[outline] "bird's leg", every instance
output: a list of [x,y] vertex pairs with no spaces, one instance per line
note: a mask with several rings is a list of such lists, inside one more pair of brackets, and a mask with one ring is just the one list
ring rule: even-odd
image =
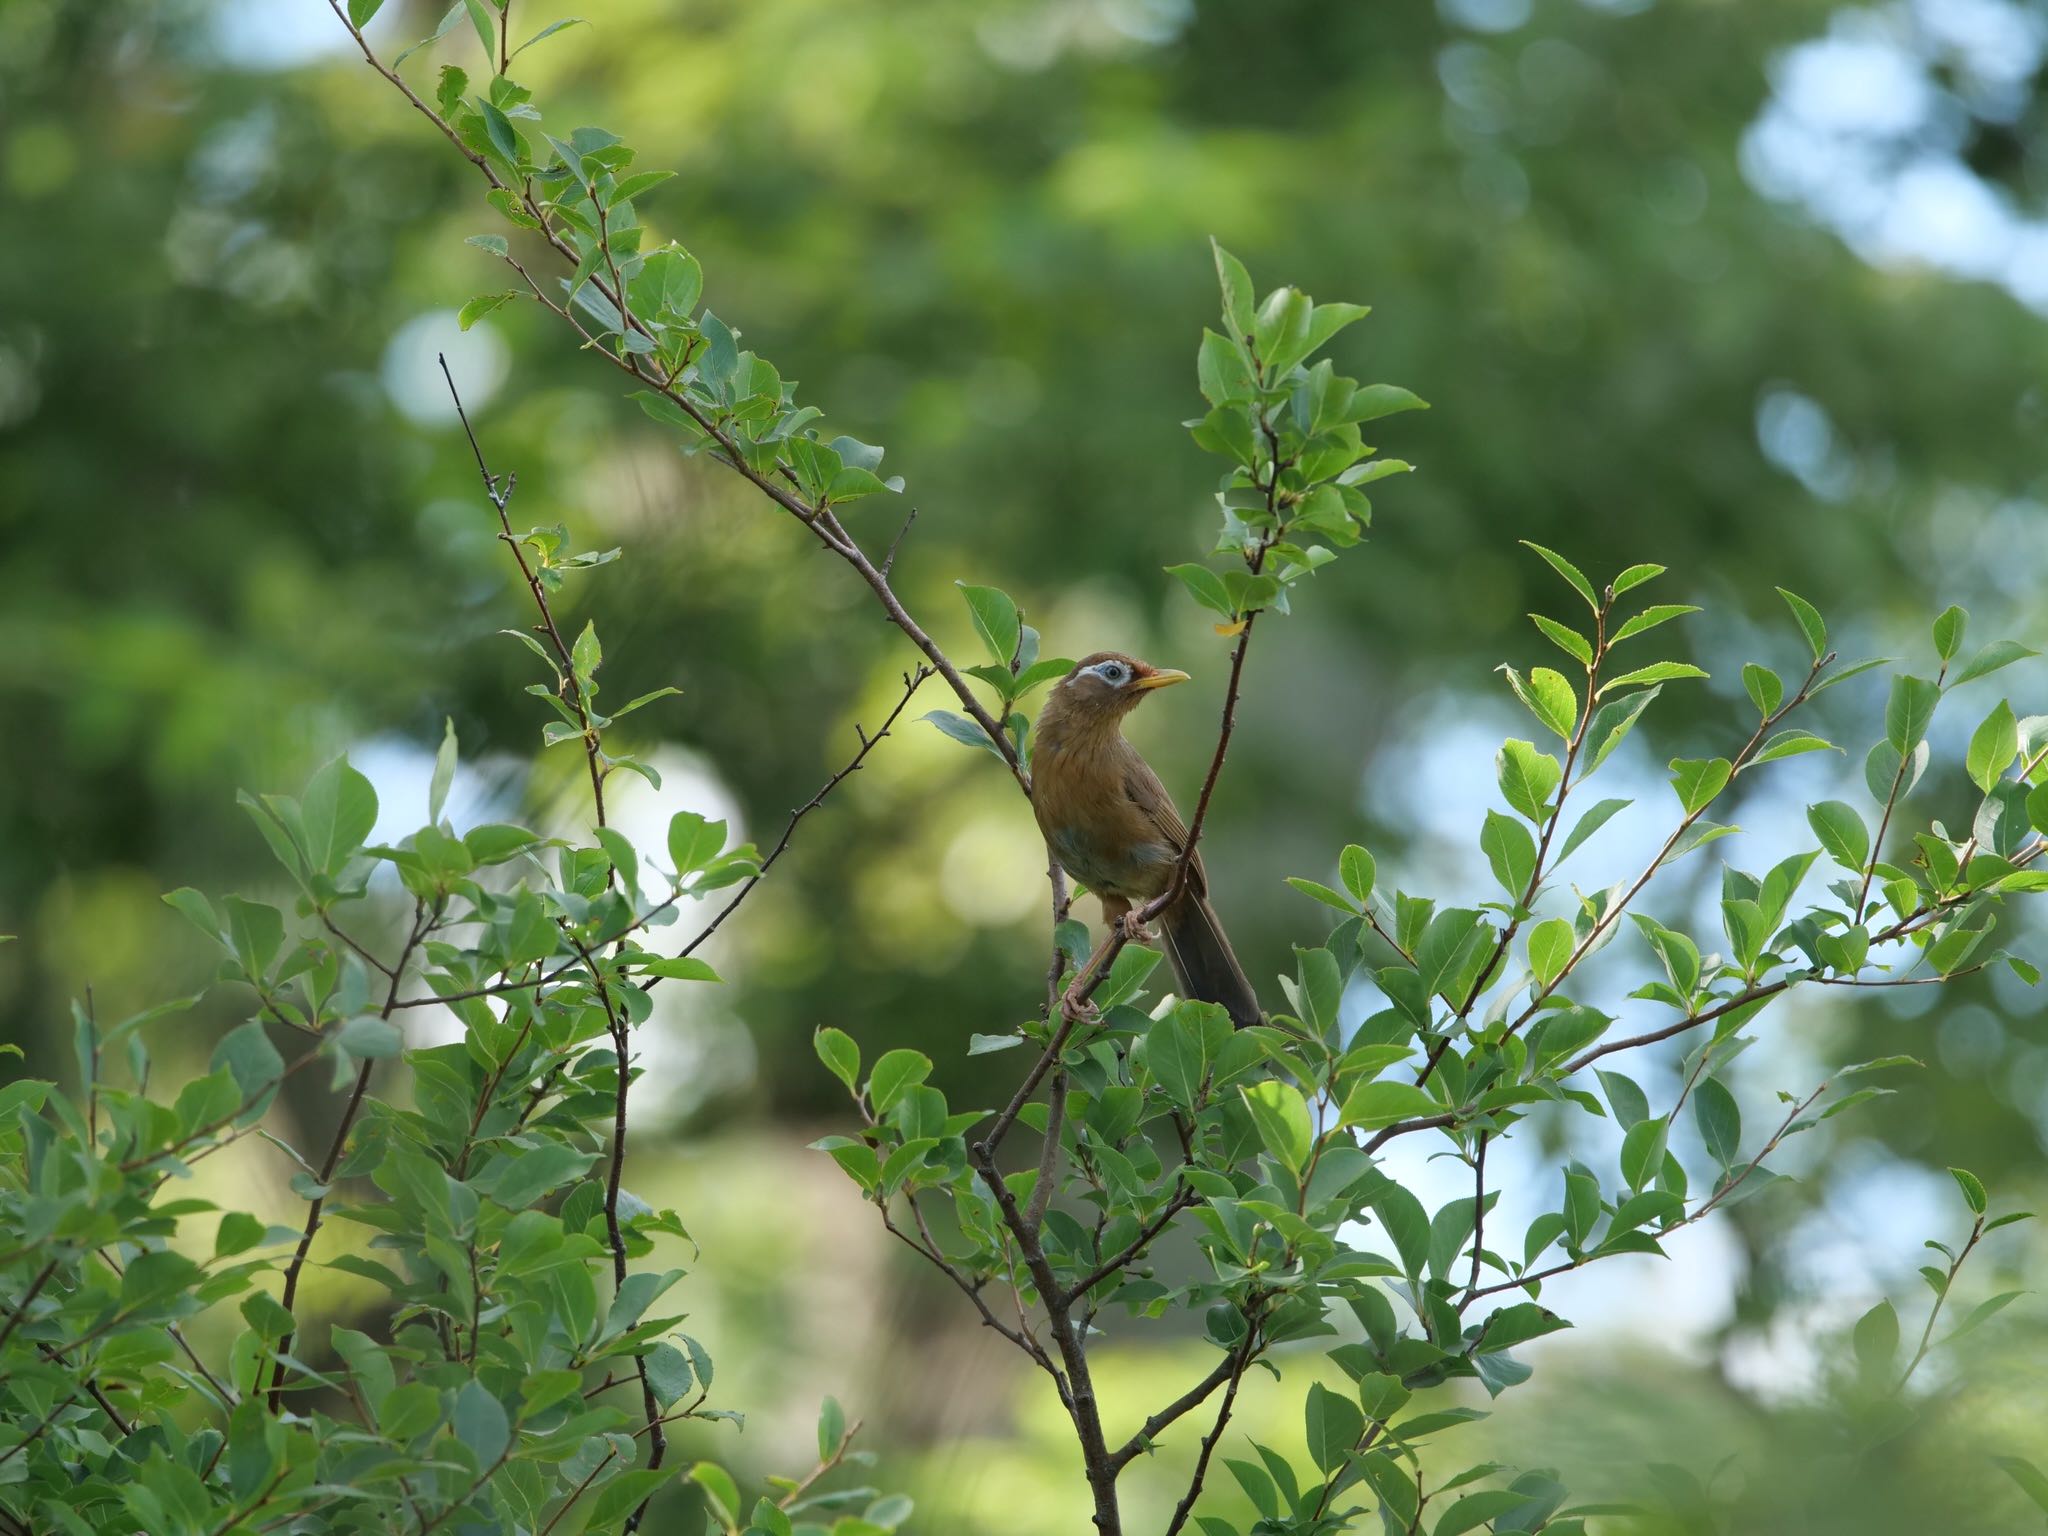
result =
[[1150,942],[1155,936],[1142,921],[1127,899],[1103,894],[1100,898],[1106,922],[1112,927],[1120,929],[1128,942]]

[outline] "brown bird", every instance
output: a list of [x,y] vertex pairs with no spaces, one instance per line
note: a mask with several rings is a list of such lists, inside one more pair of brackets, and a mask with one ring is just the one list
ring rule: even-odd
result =
[[[1032,760],[1034,814],[1054,859],[1100,898],[1106,918],[1140,937],[1133,910],[1168,890],[1188,841],[1188,831],[1158,776],[1121,734],[1121,721],[1151,690],[1188,680],[1182,671],[1157,668],[1120,653],[1098,652],[1083,659],[1054,688],[1037,721]],[[1185,997],[1223,1005],[1239,1028],[1262,1021],[1256,998],[1209,902],[1204,869],[1197,855],[1180,894],[1160,915],[1165,952]]]

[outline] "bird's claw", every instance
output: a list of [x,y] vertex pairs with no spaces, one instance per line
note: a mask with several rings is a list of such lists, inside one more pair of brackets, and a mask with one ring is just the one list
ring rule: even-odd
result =
[[1127,942],[1149,943],[1156,937],[1136,910],[1125,912],[1118,920],[1118,925]]
[[1062,995],[1059,1005],[1059,1013],[1068,1024],[1079,1026],[1092,1025],[1100,1020],[1100,1010],[1088,999],[1077,999],[1070,995]]

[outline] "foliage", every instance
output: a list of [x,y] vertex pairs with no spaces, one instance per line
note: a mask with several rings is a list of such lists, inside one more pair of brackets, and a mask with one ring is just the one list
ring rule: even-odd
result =
[[[603,651],[594,622],[566,641],[550,602],[567,577],[617,555],[573,552],[559,527],[513,532],[510,477],[493,477],[478,452],[486,494],[538,613],[533,632],[510,631],[546,665],[544,747],[573,743],[587,764],[595,826],[587,843],[493,822],[459,833],[442,812],[458,763],[452,723],[436,761],[423,826],[394,845],[367,843],[380,811],[372,785],[343,758],[325,765],[300,796],[240,797],[296,890],[295,910],[183,888],[164,897],[219,948],[218,984],[249,998],[250,1019],[217,1042],[208,1070],[169,1096],[152,1089],[149,1029],[198,1001],[186,997],[103,1027],[89,1005],[74,1010],[78,1092],[26,1078],[0,1092],[0,1272],[5,1274],[0,1369],[9,1442],[0,1452],[0,1522],[6,1529],[248,1536],[259,1531],[634,1531],[661,1488],[685,1472],[715,1532],[881,1536],[909,1515],[908,1501],[864,1487],[812,1487],[859,1453],[835,1402],[820,1416],[818,1467],[747,1502],[722,1466],[668,1459],[665,1425],[741,1417],[709,1405],[714,1364],[674,1308],[682,1268],[644,1265],[661,1238],[688,1240],[678,1215],[640,1201],[623,1185],[635,1028],[661,981],[717,982],[694,952],[774,862],[691,810],[669,823],[666,868],[650,868],[606,821],[605,786],[613,772],[654,770],[607,747],[605,729],[668,691],[598,710]],[[299,1229],[165,1192],[198,1161],[257,1134],[297,1165],[290,1185],[307,1207]],[[302,1343],[299,1282],[313,1264],[368,1280],[388,1296],[376,1333],[335,1325],[321,1353]],[[283,1083],[324,1064],[343,1108],[325,1153],[295,1148],[264,1125]],[[673,956],[642,947],[686,899],[737,886],[718,918]],[[388,956],[352,936],[382,893],[410,904],[404,941]],[[446,1008],[464,1028],[460,1043],[407,1050],[400,1019],[421,1007]],[[187,1331],[231,1306],[242,1320],[225,1360],[210,1365]],[[379,1063],[403,1057],[411,1104],[369,1093]],[[330,1221],[360,1229],[365,1241],[313,1259],[315,1238]]]
[[[1480,1465],[1428,1486],[1420,1450],[1476,1410],[1402,1411],[1417,1390],[1467,1377],[1495,1396],[1530,1376],[1515,1349],[1570,1324],[1540,1302],[1543,1281],[1618,1254],[1663,1254],[1668,1237],[1778,1179],[1767,1162],[1788,1139],[1892,1089],[1844,1082],[1915,1063],[1897,1056],[1845,1066],[1749,1133],[1728,1074],[1771,1002],[1805,986],[1880,988],[1938,984],[1998,963],[2037,983],[2033,966],[1986,943],[2009,902],[2046,889],[2048,720],[1997,704],[1971,738],[1967,768],[1980,796],[1966,837],[1935,823],[1905,844],[1893,827],[1901,797],[1928,767],[1928,724],[1948,694],[2031,653],[2003,640],[1964,656],[1965,614],[1952,607],[1933,622],[1934,676],[1894,675],[1881,735],[1863,763],[1878,829],[1854,805],[1828,800],[1808,812],[1820,849],[1792,851],[1762,875],[1723,869],[1720,934],[1703,942],[1639,909],[1657,877],[1733,829],[1706,816],[1747,773],[1834,745],[1790,721],[1814,696],[1883,662],[1838,663],[1820,613],[1785,591],[1803,655],[1791,687],[1761,662],[1742,668],[1758,724],[1726,757],[1670,762],[1676,824],[1641,873],[1593,891],[1558,890],[1558,867],[1627,801],[1585,802],[1585,786],[1668,685],[1706,676],[1697,666],[1616,653],[1694,606],[1623,602],[1665,568],[1639,563],[1598,587],[1561,554],[1531,545],[1585,606],[1575,622],[1532,616],[1576,671],[1500,669],[1538,731],[1502,744],[1495,767],[1506,812],[1488,811],[1478,840],[1501,889],[1470,909],[1382,884],[1371,853],[1348,846],[1336,860],[1343,889],[1300,878],[1297,889],[1346,915],[1322,946],[1299,950],[1286,1012],[1240,1032],[1210,1003],[1140,998],[1157,955],[1114,931],[1090,956],[1065,923],[1046,1010],[1015,1039],[977,1037],[977,1049],[1028,1043],[1038,1055],[1009,1106],[985,1131],[926,1084],[932,1061],[899,1049],[877,1061],[863,1086],[849,1039],[823,1031],[818,1052],[853,1092],[862,1132],[821,1142],[899,1232],[1050,1377],[1075,1426],[1102,1533],[1122,1530],[1116,1476],[1181,1418],[1216,1403],[1170,1536],[1191,1518],[1245,1373],[1281,1346],[1361,1328],[1364,1338],[1322,1347],[1354,1384],[1348,1395],[1311,1383],[1303,1406],[1310,1469],[1259,1443],[1259,1462],[1226,1463],[1260,1513],[1260,1536],[1341,1531],[1375,1509],[1389,1531],[1416,1531],[1436,1500],[1435,1530],[1583,1531],[1554,1473]],[[1174,573],[1238,635],[1233,680],[1260,611],[1285,611],[1287,581],[1335,557],[1292,542],[1310,530],[1349,544],[1362,508],[1337,493],[1373,477],[1344,402],[1413,400],[1302,366],[1319,311],[1283,288],[1254,311],[1243,268],[1218,249],[1227,338],[1205,332],[1198,372],[1212,412],[1193,427],[1198,444],[1238,461],[1221,491],[1221,551],[1242,555],[1246,570],[1180,566]],[[1122,1439],[1102,1426],[1088,1372],[1088,1343],[1111,1306],[1138,1320],[1196,1314],[1221,1357],[1208,1374]],[[1546,1212],[1513,1242],[1488,1231],[1487,1150],[1545,1106],[1611,1119],[1626,1132],[1615,1171],[1567,1163]],[[1374,1160],[1393,1138],[1437,1134],[1472,1171],[1472,1193],[1431,1211]],[[1636,1034],[1584,997],[1615,982],[1587,962],[1632,928],[1637,1000],[1666,1019]],[[1665,1109],[1608,1059],[1680,1036],[1692,1037],[1676,1099]],[[1895,1370],[1898,1316],[1885,1301],[1858,1327],[1857,1354],[1873,1377]],[[1963,1259],[1990,1228],[1982,1183],[1955,1172],[1976,1223],[1946,1272],[1928,1270],[1937,1312]],[[1044,1137],[1036,1168],[1004,1176],[994,1156],[1020,1117]],[[1158,1273],[1152,1251],[1175,1228],[1188,1230],[1207,1264],[1191,1276]],[[1354,1028],[1341,1018],[1345,997],[1364,984],[1386,1004]],[[1675,1135],[1687,1105],[1704,1156],[1688,1168]],[[1799,897],[1824,849],[1836,876],[1817,897]],[[919,1197],[951,1210],[957,1235],[938,1238]],[[1897,1382],[1901,1389],[1931,1345],[1934,1316]],[[1016,1320],[997,1318],[983,1294],[1015,1295]],[[1231,739],[1233,686],[1215,764]],[[1267,552],[1280,554],[1280,580],[1261,573]],[[1237,1528],[1202,1514],[1203,1536]],[[1594,1067],[1605,1100],[1581,1083]]]

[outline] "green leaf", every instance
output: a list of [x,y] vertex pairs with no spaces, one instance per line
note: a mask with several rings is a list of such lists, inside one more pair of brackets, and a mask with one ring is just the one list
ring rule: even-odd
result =
[[1185,1002],[1150,1025],[1145,1038],[1145,1061],[1153,1079],[1175,1104],[1190,1109],[1201,1101],[1211,1062],[1211,1037],[1207,1027],[1211,1017],[1222,1012],[1213,1005]]
[[1503,796],[1511,807],[1534,823],[1542,823],[1548,814],[1548,803],[1561,778],[1561,769],[1555,757],[1539,752],[1531,742],[1511,739],[1504,743],[1496,759],[1497,776]]
[[510,1445],[510,1423],[503,1405],[480,1381],[471,1378],[457,1393],[451,1420],[451,1425],[458,1439],[472,1451],[479,1466],[485,1469],[494,1466]]
[[677,813],[671,818],[666,837],[667,850],[678,877],[686,877],[707,867],[725,846],[728,828],[725,821],[710,821],[698,813],[686,810]]
[[1783,698],[1783,683],[1774,671],[1755,663],[1746,663],[1742,668],[1741,675],[1745,690],[1763,717],[1767,719],[1775,714]]
[[969,608],[975,629],[993,660],[999,665],[1007,668],[1017,653],[1021,635],[1021,618],[1013,600],[996,588],[956,582]]
[[1631,1127],[1625,1135],[1619,1161],[1620,1170],[1630,1190],[1641,1190],[1661,1167],[1668,1136],[1668,1119],[1663,1117],[1640,1122]]
[[1860,816],[1853,807],[1839,801],[1826,801],[1807,807],[1807,816],[1810,826],[1830,856],[1844,868],[1860,873],[1868,863],[1870,852],[1869,833]]
[[2009,1456],[2001,1456],[1991,1458],[2043,1511],[2048,1511],[2048,1474],[2044,1474],[2031,1463],[2021,1458]]
[[640,974],[664,979],[721,983],[722,979],[709,963],[694,956],[657,958],[641,966]]
[[395,71],[414,53],[435,43],[445,36],[464,15],[463,0],[456,0],[443,17],[433,34],[401,51],[391,62],[391,69]]
[[429,823],[439,823],[458,759],[458,744],[451,718],[444,718],[444,735],[437,752],[429,789]]
[[1967,683],[2019,660],[2037,656],[2039,652],[2009,640],[1999,640],[1986,645],[1948,682],[1951,687]]
[[245,972],[255,981],[265,977],[284,940],[283,916],[276,908],[231,895],[223,899],[228,911],[230,943]]
[[1627,620],[1612,636],[1610,643],[1616,643],[1633,637],[1675,618],[1702,611],[1695,605],[1654,605]]
[[347,12],[351,26],[359,30],[371,21],[382,7],[384,0],[348,0]]
[[1903,755],[1911,752],[1924,736],[1940,697],[1940,688],[1934,681],[1905,675],[1894,677],[1886,714],[1887,740],[1893,749]]
[[374,1014],[363,1014],[348,1018],[332,1035],[335,1045],[352,1057],[359,1059],[387,1059],[397,1056],[403,1047],[403,1036],[398,1028],[387,1020]]
[[1777,733],[1762,747],[1752,762],[1759,764],[1817,751],[1842,750],[1833,744],[1809,732],[1798,729],[1788,729]]
[[1633,800],[1609,798],[1598,802],[1581,816],[1561,847],[1556,862],[1560,863],[1618,812],[1632,804]]
[[1961,608],[1952,605],[1936,618],[1932,627],[1932,637],[1938,655],[1943,662],[1950,661],[1959,652],[1967,623],[1967,612]]
[[1007,761],[1001,750],[977,722],[964,715],[952,711],[933,709],[920,717],[921,721],[930,723],[950,738],[964,745],[983,749],[1000,760]]
[[1361,422],[1378,419],[1387,415],[1417,409],[1429,409],[1428,404],[1410,391],[1399,386],[1381,383],[1366,386],[1354,392],[1346,413],[1353,422]]
[[335,875],[362,845],[376,823],[378,807],[376,794],[368,779],[339,757],[322,767],[310,781],[300,807],[310,861],[316,871]]
[[[1459,1498],[1446,1509],[1434,1528],[1434,1536],[1460,1536],[1505,1515],[1532,1503],[1532,1494],[1511,1488],[1482,1490]],[[1545,1529],[1553,1532],[1559,1530],[1559,1522],[1552,1521],[1545,1524]]]
[[1526,681],[1512,667],[1501,667],[1516,695],[1538,720],[1563,739],[1569,741],[1577,724],[1578,698],[1570,684],[1560,673],[1548,668],[1534,668]]
[[1853,1330],[1853,1349],[1866,1376],[1877,1377],[1888,1372],[1896,1355],[1900,1337],[1899,1318],[1890,1300],[1881,1300],[1859,1319]]
[[1717,758],[1710,760],[1694,760],[1674,759],[1669,763],[1673,776],[1670,782],[1688,816],[1696,815],[1715,799],[1728,784],[1732,770],[1729,760]]
[[1575,937],[1571,924],[1564,918],[1550,918],[1538,924],[1529,934],[1527,948],[1531,970],[1541,988],[1549,989],[1562,974],[1575,945]]
[[1356,1086],[1346,1098],[1341,1111],[1341,1124],[1377,1128],[1407,1119],[1433,1116],[1444,1112],[1445,1106],[1413,1083],[1368,1081]]
[[216,1230],[214,1253],[215,1258],[230,1257],[257,1247],[262,1243],[266,1229],[264,1223],[254,1216],[243,1212],[230,1211],[223,1215]]
[[1529,830],[1520,823],[1496,811],[1487,810],[1480,838],[1480,845],[1496,878],[1513,901],[1520,903],[1535,871],[1537,856],[1535,840]]
[[2002,700],[1972,735],[1967,754],[1966,765],[1969,776],[1980,790],[1988,794],[2020,752],[2018,723],[2008,703]]
[[1788,605],[1810,645],[1814,659],[1817,663],[1826,654],[1827,630],[1820,614],[1808,601],[1781,587],[1776,589]]
[[820,1463],[830,1462],[842,1448],[846,1439],[846,1422],[843,1409],[834,1397],[826,1396],[822,1402],[817,1427],[817,1441]]
[[1486,1318],[1472,1352],[1479,1355],[1496,1354],[1524,1343],[1569,1328],[1570,1324],[1546,1308],[1531,1302],[1522,1302],[1500,1308]]
[[1593,656],[1591,643],[1586,637],[1564,625],[1541,614],[1532,613],[1528,615],[1542,633],[1568,654],[1585,666],[1590,666]]
[[1724,1169],[1733,1166],[1738,1156],[1741,1134],[1741,1113],[1735,1097],[1718,1078],[1708,1077],[1699,1082],[1693,1096],[1694,1113],[1700,1133],[1709,1153]]
[[851,1091],[855,1091],[859,1073],[860,1054],[857,1044],[845,1031],[824,1025],[815,1031],[814,1048],[821,1062]]
[[878,1117],[886,1113],[907,1092],[927,1079],[932,1069],[932,1061],[920,1052],[900,1048],[889,1051],[878,1060],[869,1077],[867,1093],[871,1108]]
[[1662,688],[1653,687],[1607,702],[1594,714],[1588,728],[1586,740],[1593,746],[1593,752],[1580,777],[1597,769],[1627,736],[1651,701],[1657,697]]
[[1668,661],[1653,664],[1630,672],[1604,683],[1599,690],[1599,696],[1603,697],[1612,692],[1627,688],[1680,679],[1707,678],[1709,674],[1696,666]]
[[1661,565],[1645,563],[1630,566],[1621,572],[1612,582],[1609,589],[1613,596],[1617,597],[1663,573],[1667,568]]
[[1996,1294],[1980,1303],[1941,1341],[1945,1344],[1951,1344],[1972,1332],[2027,1292],[2015,1290]]
[[693,1466],[688,1474],[689,1480],[701,1488],[717,1513],[728,1526],[736,1526],[739,1520],[742,1503],[737,1485],[729,1474],[713,1463],[700,1461]]
[[1307,1161],[1314,1135],[1310,1111],[1300,1092],[1291,1085],[1276,1079],[1267,1079],[1240,1091],[1267,1151],[1298,1177]]
[[1531,541],[1525,539],[1518,541],[1542,558],[1577,591],[1593,610],[1597,612],[1601,606],[1590,583],[1580,570],[1560,555]]
[[1327,1474],[1344,1465],[1365,1433],[1364,1412],[1352,1398],[1331,1391],[1319,1382],[1311,1382],[1306,1400],[1305,1415],[1308,1451],[1316,1466]]
[[1228,591],[1219,575],[1206,566],[1190,563],[1167,567],[1166,571],[1181,581],[1201,605],[1226,617],[1234,617],[1235,610]]
[[222,936],[220,922],[207,897],[192,887],[183,887],[164,894],[161,899],[191,922],[209,937],[219,941]]
[[528,48],[569,27],[582,24],[588,24],[584,19],[571,17],[558,20],[545,27],[512,52],[510,57],[515,59]]
[[1874,743],[1864,765],[1865,784],[1873,800],[1881,804],[1889,803],[1895,795],[1901,798],[1911,793],[1924,773],[1931,756],[1929,745],[1923,740],[1905,760],[1886,740]]
[[1355,916],[1358,910],[1352,901],[1342,893],[1318,882],[1296,877],[1286,877],[1285,884],[1316,900],[1343,912]]
[[1978,1215],[1984,1214],[1987,1206],[1987,1196],[1984,1186],[1974,1174],[1961,1168],[1951,1167],[1949,1171],[1956,1182],[1972,1212]]
[[1376,868],[1373,856],[1363,847],[1353,844],[1342,849],[1339,862],[1340,875],[1346,888],[1361,906],[1368,901],[1375,886]]
[[477,1180],[478,1186],[497,1203],[512,1211],[522,1211],[554,1190],[582,1176],[596,1159],[596,1153],[580,1151],[563,1142],[551,1142],[535,1148],[522,1150],[505,1160],[488,1182]]
[[1242,345],[1205,327],[1198,350],[1197,363],[1198,384],[1205,399],[1214,407],[1253,399],[1257,391],[1257,383]]
[[458,313],[458,325],[460,330],[466,332],[480,319],[519,296],[516,292],[507,291],[475,296],[463,304]]
[[[486,135],[492,147],[510,163],[517,166],[523,158],[522,141],[505,113],[485,98],[475,98],[475,105],[485,124]],[[480,0],[465,0],[465,4],[480,5]]]
[[1255,291],[1248,272],[1241,261],[1225,249],[1212,237],[1212,251],[1222,297],[1222,317],[1233,338],[1241,341],[1254,330]]

